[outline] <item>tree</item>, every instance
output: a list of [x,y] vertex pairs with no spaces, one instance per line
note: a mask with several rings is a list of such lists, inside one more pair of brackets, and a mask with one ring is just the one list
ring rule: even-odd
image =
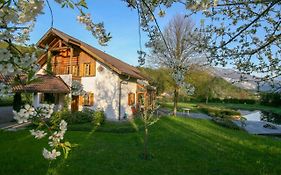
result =
[[[188,69],[194,64],[198,64],[202,63],[203,56],[196,46],[196,44],[199,34],[194,31],[194,25],[191,20],[180,15],[178,15],[173,18],[165,28],[163,33],[164,41],[159,35],[149,42],[147,45],[151,49],[151,53],[150,58],[152,63],[153,63],[157,66],[169,68],[171,71],[170,73],[173,79],[174,99],[173,115],[175,116],[177,111],[177,107],[179,91],[180,88],[189,86],[191,86],[185,83],[185,75]],[[165,48],[165,44],[169,48],[167,49]]]
[[[281,16],[280,12],[281,4],[281,0],[249,0],[243,1],[235,0],[230,2],[226,0],[214,1],[213,6],[209,3],[205,3],[205,8],[202,14],[210,20],[203,21],[201,30],[206,34],[205,38],[209,41],[204,47],[209,51],[209,60],[216,65],[219,64],[223,65],[230,64],[235,68],[244,73],[249,74],[255,72],[261,73],[265,75],[264,80],[276,77],[281,75],[280,67],[281,63],[281,49],[280,51],[281,43]],[[199,11],[195,8],[192,12]]]
[[[129,7],[138,9],[141,13],[141,24],[144,29],[152,40],[154,39],[154,30],[162,32],[157,22],[156,13],[161,17],[165,16],[165,10],[169,8],[174,4],[182,4],[186,9],[186,16],[193,16],[197,14],[202,15],[201,24],[196,30],[204,32],[204,40],[200,43],[200,47],[207,50],[208,61],[215,65],[231,65],[245,74],[256,73],[262,73],[263,79],[256,79],[260,81],[270,80],[281,75],[281,57],[281,16],[280,12],[281,4],[281,0],[231,0],[203,0],[199,1],[195,0],[169,0],[165,1],[157,0],[148,1],[144,0],[126,0]],[[242,75],[241,80],[245,79]]]

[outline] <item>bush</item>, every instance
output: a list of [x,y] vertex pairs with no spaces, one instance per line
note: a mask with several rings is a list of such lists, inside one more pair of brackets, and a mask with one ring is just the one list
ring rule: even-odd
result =
[[63,111],[54,112],[51,117],[50,121],[52,124],[57,126],[60,122],[62,119],[68,122],[67,119],[71,117],[71,112],[67,110],[61,110]]
[[96,111],[95,110],[92,122],[96,125],[98,126],[102,125],[105,121],[105,115],[104,111],[100,110]]
[[13,97],[11,96],[7,96],[9,97],[0,97],[0,106],[12,106],[13,104]]
[[69,124],[77,124],[92,123],[98,126],[103,124],[105,121],[105,116],[104,112],[100,110],[96,111],[89,109],[84,109],[83,111],[79,111],[73,112],[66,110],[59,111],[54,113],[53,114],[51,118],[51,123],[56,125],[60,124],[59,123],[62,119],[66,121]]
[[91,113],[82,111],[72,112],[64,110],[62,111],[55,112],[52,116],[51,121],[52,124],[58,124],[62,119],[66,121],[69,124],[80,124],[90,122],[92,121],[92,115]]
[[215,107],[208,107],[204,105],[200,105],[197,107],[199,107],[201,111],[213,117],[226,118],[230,118],[232,116],[239,115],[239,116],[241,115],[240,112],[234,110],[228,109],[223,109]]
[[274,106],[277,107],[277,106],[281,106],[281,93],[263,93],[262,92],[260,101],[262,105]]

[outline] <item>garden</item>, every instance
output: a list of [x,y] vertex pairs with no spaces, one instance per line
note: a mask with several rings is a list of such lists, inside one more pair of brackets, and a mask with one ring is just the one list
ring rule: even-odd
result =
[[281,171],[280,165],[281,147],[281,143],[279,138],[250,135],[243,131],[234,130],[222,127],[208,120],[173,117],[162,117],[158,122],[151,126],[150,131],[148,146],[150,156],[148,160],[144,160],[141,155],[143,150],[143,128],[142,121],[138,119],[127,122],[116,123],[116,122],[106,122],[97,129],[92,123],[84,123],[69,125],[69,131],[65,134],[66,139],[75,145],[69,155],[68,159],[58,158],[50,163],[41,156],[42,148],[46,144],[47,138],[38,141],[31,136],[28,130],[23,130],[15,132],[0,131],[1,167],[0,174],[10,175],[8,174],[37,175],[50,173],[54,174],[152,174],[226,174],[231,175],[238,174],[265,174],[278,175]]

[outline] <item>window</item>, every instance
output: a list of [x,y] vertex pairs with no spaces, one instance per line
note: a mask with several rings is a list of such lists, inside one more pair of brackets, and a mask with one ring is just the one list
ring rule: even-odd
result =
[[90,65],[91,64],[88,63],[84,64],[84,76],[90,76]]
[[71,66],[67,66],[66,68],[66,72],[64,73],[68,74],[72,74],[74,76],[78,76],[79,74],[79,69],[77,65],[73,65],[72,68],[72,70],[71,68],[70,70]]
[[128,96],[128,105],[130,106],[135,105],[135,93],[129,93]]
[[84,96],[84,105],[87,106],[93,106],[94,104],[94,94],[92,93],[86,93],[88,94]]
[[71,70],[70,72],[70,66],[67,66],[66,69],[66,74],[70,74]]
[[78,70],[78,66],[77,65],[73,65],[75,66],[72,66],[72,75],[74,76],[78,76],[79,72]]

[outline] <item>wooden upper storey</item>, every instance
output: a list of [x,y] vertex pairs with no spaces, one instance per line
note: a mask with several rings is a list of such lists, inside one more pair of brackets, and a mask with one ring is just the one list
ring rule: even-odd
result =
[[66,43],[59,38],[53,38],[53,39],[48,46],[47,52],[41,56],[41,57],[38,61],[41,66],[47,63],[47,60],[49,60],[52,66],[52,72],[55,74],[72,74],[73,77],[78,77],[95,76],[96,74],[96,61],[94,58],[78,47],[74,45]]
[[[89,66],[94,66],[96,60],[106,66],[110,69],[118,74],[127,78],[129,77],[135,79],[139,79],[143,80],[148,79],[142,75],[140,71],[135,67],[128,64],[114,57],[91,46],[86,43],[67,34],[54,28],[50,28],[38,42],[37,45],[41,48],[46,48],[47,44],[49,47],[49,51],[53,53],[55,52],[59,52],[58,56],[54,54],[57,58],[57,60],[55,57],[52,63],[55,64],[54,71],[57,72],[66,72],[68,68],[65,67],[72,66],[73,62],[78,62],[78,68],[81,73],[80,77],[83,76],[85,71],[85,74],[88,74],[89,67],[88,63],[93,64]],[[38,61],[41,67],[45,60],[46,63],[47,54],[43,55]],[[62,63],[63,58],[59,60],[59,57],[69,57],[69,63],[66,60],[63,62],[67,62],[63,66]],[[73,67],[74,72],[76,72],[76,67]],[[94,71],[91,75],[96,73]],[[61,62],[58,67],[59,61]],[[89,60],[88,58],[92,58]]]

